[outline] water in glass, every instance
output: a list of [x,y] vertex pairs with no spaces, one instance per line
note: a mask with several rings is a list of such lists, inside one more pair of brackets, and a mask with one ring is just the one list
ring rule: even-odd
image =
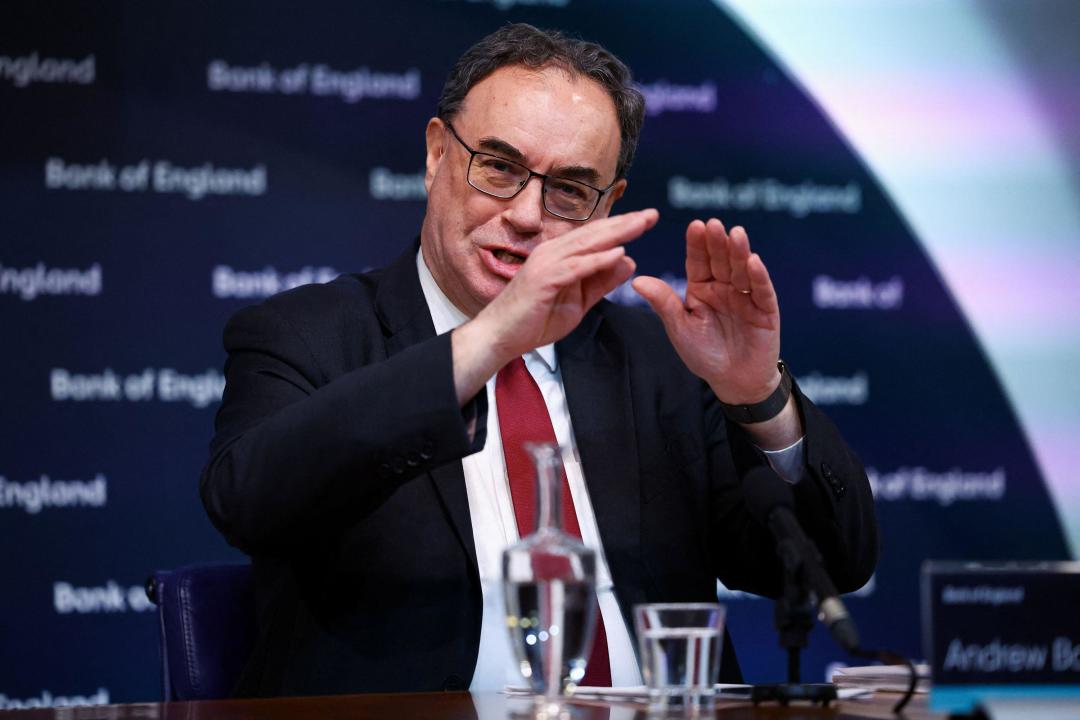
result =
[[718,675],[724,616],[724,609],[721,605],[704,603],[700,604],[656,604],[635,606],[635,615],[643,677],[649,690],[652,709],[676,708],[680,707],[692,710],[711,707],[715,696],[715,685]]
[[558,446],[550,443],[526,445],[536,466],[537,514],[536,532],[506,549],[503,555],[503,573],[508,625],[515,653],[523,676],[537,695],[550,699],[559,697],[577,685],[583,676],[596,621],[595,578],[595,554],[578,540],[561,530],[560,501],[562,464]]

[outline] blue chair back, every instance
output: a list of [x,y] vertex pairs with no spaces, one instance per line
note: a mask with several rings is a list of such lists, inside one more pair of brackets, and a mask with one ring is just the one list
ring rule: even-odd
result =
[[215,564],[211,565],[191,565],[168,571],[157,571],[148,579],[147,593],[158,609],[163,700],[167,701],[217,699],[229,697],[254,646],[257,634],[252,567],[247,564]]

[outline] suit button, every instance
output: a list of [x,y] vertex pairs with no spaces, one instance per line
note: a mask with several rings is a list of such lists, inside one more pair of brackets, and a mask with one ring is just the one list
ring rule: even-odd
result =
[[409,451],[406,456],[406,464],[410,467],[416,467],[420,465],[422,461],[422,457],[418,451],[414,449]]
[[466,688],[463,678],[456,674],[450,674],[443,680],[442,690],[447,691],[464,691]]
[[435,451],[435,444],[432,440],[428,439],[423,441],[419,453],[420,458],[424,460],[430,460],[434,457]]
[[377,471],[379,477],[383,479],[389,479],[392,474],[392,470],[389,464],[383,463],[378,466]]
[[836,497],[841,497],[846,493],[846,488],[842,481],[834,474],[830,466],[823,461],[820,466],[823,477],[829,485]]
[[391,463],[391,467],[392,471],[395,476],[400,476],[404,473],[405,467],[405,463],[404,459],[399,456],[392,459]]
[[844,493],[848,490],[833,472],[833,468],[828,466],[827,462],[821,463],[821,475],[825,480],[829,487],[833,488],[833,493],[838,498],[842,498]]

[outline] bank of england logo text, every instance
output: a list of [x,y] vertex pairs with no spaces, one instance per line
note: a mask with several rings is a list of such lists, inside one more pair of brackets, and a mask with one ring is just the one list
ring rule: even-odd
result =
[[421,90],[421,75],[418,69],[412,68],[402,72],[373,70],[365,66],[349,70],[336,69],[326,65],[304,63],[286,68],[277,68],[268,63],[251,66],[233,65],[222,59],[213,59],[207,66],[207,88],[213,92],[296,95],[309,95],[319,97],[334,97],[351,104],[370,99],[375,100],[387,99],[412,100],[419,97]]
[[734,210],[782,213],[801,218],[816,214],[856,214],[863,208],[861,186],[854,181],[843,185],[828,185],[809,180],[792,183],[773,178],[765,178],[731,181],[726,178],[716,178],[709,180],[695,180],[681,176],[674,176],[668,180],[668,201],[673,207],[697,210]]
[[957,467],[942,471],[917,466],[901,468],[883,473],[872,467],[867,467],[866,472],[876,501],[909,501],[931,503],[944,507],[963,502],[999,502],[1005,499],[1007,484],[1006,472],[1002,466],[989,470],[964,470]]
[[49,375],[49,393],[51,400],[59,402],[145,402],[152,401],[185,403],[200,409],[221,401],[226,379],[218,370],[210,369],[200,373],[189,374],[166,368],[147,368],[137,373],[121,374],[107,368],[99,372],[74,372],[66,368],[51,368]]
[[66,84],[89,85],[94,83],[96,76],[96,58],[93,54],[81,59],[53,57],[42,57],[37,51],[24,56],[14,56],[0,55],[0,81],[7,81],[17,88],[25,88],[35,84]]
[[92,479],[87,481],[76,479],[53,479],[49,474],[42,474],[39,478],[22,482],[11,480],[0,474],[0,509],[21,509],[29,514],[36,515],[44,510],[79,507],[100,509],[106,506],[108,494],[107,480],[104,474],[98,472]]
[[77,268],[49,267],[43,262],[29,267],[8,267],[0,263],[0,295],[12,295],[28,302],[43,296],[97,296],[101,294],[103,285],[103,275],[101,263],[94,263],[85,269]]
[[44,181],[46,189],[53,190],[139,193],[176,194],[197,201],[209,196],[262,196],[268,192],[268,172],[265,165],[259,164],[249,168],[220,166],[209,162],[194,166],[182,166],[167,160],[142,160],[128,165],[119,165],[105,159],[94,162],[75,162],[57,157],[48,157],[44,166]]

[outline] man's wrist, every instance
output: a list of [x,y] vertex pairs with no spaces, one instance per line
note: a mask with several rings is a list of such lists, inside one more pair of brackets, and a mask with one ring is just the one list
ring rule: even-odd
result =
[[523,350],[513,347],[512,338],[513,332],[508,332],[502,320],[496,311],[492,311],[489,305],[476,316],[466,323],[470,339],[483,349],[484,354],[493,369],[492,375],[516,357],[523,355],[528,349]]
[[804,431],[794,394],[790,394],[785,406],[778,415],[769,420],[750,424],[742,424],[738,425],[758,448],[765,451],[771,451],[780,450],[791,445],[804,435]]
[[459,403],[464,406],[508,360],[502,360],[489,344],[490,340],[483,325],[474,318],[451,331],[451,343],[453,370],[455,389]]
[[721,407],[726,417],[735,422],[742,424],[754,424],[768,421],[779,415],[787,405],[791,395],[792,379],[783,361],[779,360],[776,365],[780,376],[779,382],[775,388],[764,400],[749,404],[731,404],[720,401]]

